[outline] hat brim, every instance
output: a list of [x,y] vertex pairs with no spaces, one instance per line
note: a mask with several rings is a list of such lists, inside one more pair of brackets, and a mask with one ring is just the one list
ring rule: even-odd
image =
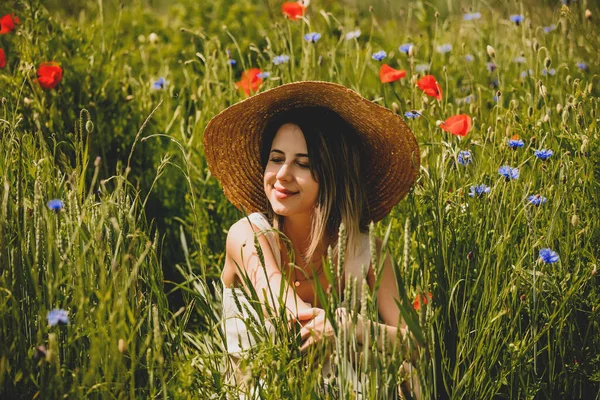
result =
[[364,171],[366,186],[369,219],[375,221],[382,220],[408,192],[417,177],[420,163],[419,148],[415,137],[403,119],[392,111],[366,99],[354,91],[338,84],[316,81],[303,81],[283,85],[252,96],[227,108],[211,119],[204,132],[204,152],[210,171],[221,183],[226,197],[239,209],[245,212],[266,212],[268,200],[264,192],[263,171],[260,160],[261,137],[269,120],[280,112],[299,107],[325,107],[335,112],[350,124],[360,136],[368,154],[366,167]]

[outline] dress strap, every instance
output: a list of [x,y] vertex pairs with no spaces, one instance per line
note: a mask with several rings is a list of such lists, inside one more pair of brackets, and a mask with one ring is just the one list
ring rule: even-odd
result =
[[259,212],[256,212],[249,215],[248,217],[253,224],[257,226],[261,230],[257,233],[264,235],[268,241],[278,266],[281,266],[281,255],[279,249],[277,245],[275,231],[274,233],[273,228],[268,220],[265,215]]

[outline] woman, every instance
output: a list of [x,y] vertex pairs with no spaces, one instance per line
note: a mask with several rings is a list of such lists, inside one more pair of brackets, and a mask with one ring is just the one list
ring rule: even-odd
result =
[[[228,352],[236,356],[252,345],[257,338],[247,332],[244,320],[253,314],[252,308],[238,305],[244,293],[238,288],[249,283],[259,296],[264,306],[278,311],[281,304],[290,318],[301,323],[302,351],[335,333],[316,295],[317,282],[326,289],[329,285],[322,266],[329,245],[337,251],[337,233],[341,223],[346,227],[348,238],[343,286],[354,276],[360,285],[362,265],[367,267],[367,283],[372,291],[375,277],[370,261],[369,237],[366,231],[369,222],[381,220],[407,192],[416,178],[419,166],[419,152],[415,138],[402,119],[390,111],[371,102],[343,86],[322,82],[299,82],[281,86],[251,97],[226,109],[210,121],[205,131],[204,141],[206,158],[211,172],[220,180],[227,198],[237,207],[250,214],[233,225],[227,234],[226,259],[222,275],[224,290],[223,302]],[[377,340],[380,348],[391,348],[397,336],[397,329],[404,329],[397,304],[398,290],[390,258],[386,257],[383,266],[381,284],[377,293],[378,309],[382,322],[368,321],[358,315],[357,340],[363,342],[362,333],[366,324],[378,324],[383,336]],[[342,323],[349,323],[345,309],[338,309],[338,317]],[[284,239],[289,241],[292,259],[288,257]],[[260,261],[259,252],[264,256],[264,266]],[[274,294],[283,293],[281,301]],[[257,232],[257,239],[260,249],[254,245]],[[377,239],[377,252],[382,245]],[[383,344],[384,336],[390,343]]]

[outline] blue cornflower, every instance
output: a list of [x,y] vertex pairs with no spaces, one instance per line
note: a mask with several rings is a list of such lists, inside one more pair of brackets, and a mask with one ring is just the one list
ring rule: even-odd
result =
[[526,58],[522,56],[517,56],[519,57],[515,57],[513,60],[514,63],[523,64],[521,63],[526,63]]
[[506,181],[514,180],[518,179],[519,175],[519,169],[517,168],[513,168],[509,166],[502,166],[497,170],[500,175],[505,177]]
[[372,55],[372,58],[377,61],[380,61],[387,57],[387,53],[383,50],[380,50]]
[[540,250],[539,255],[540,259],[544,262],[550,264],[558,262],[560,258],[559,257],[557,253],[548,248],[544,248]]
[[356,30],[348,32],[345,36],[346,41],[347,40],[351,40],[357,38],[361,35],[361,31],[360,29],[356,29]]
[[421,73],[428,71],[430,68],[429,64],[417,64],[415,67],[416,72]]
[[488,193],[491,191],[490,187],[484,184],[479,184],[481,185],[475,185],[470,187],[470,189],[469,196],[472,197],[476,197],[474,196],[480,197],[484,194]]
[[481,13],[477,12],[473,13],[470,13],[464,14],[464,20],[469,21],[476,20],[481,18]]
[[228,59],[228,61],[227,61],[229,65],[233,66],[237,64],[237,61],[234,59]]
[[556,29],[556,25],[555,24],[551,24],[551,25],[543,27],[544,32],[547,33],[548,33],[555,30]]
[[62,309],[52,309],[47,315],[47,319],[48,323],[50,326],[54,326],[58,324],[63,324],[68,325],[69,323],[68,313],[66,310]]
[[158,78],[154,83],[153,81],[152,88],[156,90],[160,90],[165,88],[168,82],[162,77]]
[[549,149],[541,149],[539,150],[535,150],[534,155],[543,161],[548,159],[549,158],[553,155],[553,151]]
[[513,150],[514,149],[520,148],[524,146],[524,143],[522,139],[510,139],[508,142],[509,148],[510,146]]
[[321,38],[321,34],[316,32],[312,32],[304,35],[304,39],[309,42],[314,43],[315,43]]
[[64,208],[64,204],[62,200],[57,199],[53,199],[53,200],[48,201],[47,205],[49,209],[53,210],[54,211],[59,211]]
[[532,195],[528,197],[528,199],[529,203],[535,205],[535,206],[539,206],[547,202],[547,198],[538,194],[539,195]]
[[516,15],[511,15],[509,18],[511,22],[516,23],[514,24],[519,25],[524,19],[525,18],[521,15],[515,14]]
[[271,73],[267,71],[263,71],[265,72],[259,72],[261,73],[257,74],[257,77],[261,79],[265,79],[271,76]]
[[458,163],[464,166],[465,166],[471,162],[472,162],[472,154],[470,151],[466,150],[461,150],[458,154],[457,159]]
[[487,62],[489,63],[486,63],[486,68],[488,71],[489,72],[493,72],[495,71],[497,67],[495,63],[491,62]]
[[290,58],[288,55],[282,55],[284,54],[276,56],[273,59],[273,64],[275,65],[279,65],[283,63],[287,63],[288,62]]
[[442,44],[444,45],[437,46],[436,51],[442,54],[445,54],[451,51],[452,49],[452,48],[451,44]]
[[399,51],[406,53],[408,53],[410,49],[411,45],[412,46],[414,45],[411,43],[407,43],[405,44],[401,44],[403,45],[399,46]]
[[548,71],[545,67],[542,71],[542,74],[543,76],[552,75],[552,76],[556,74],[556,70],[553,68],[552,68],[549,70]]
[[406,111],[404,115],[405,115],[406,118],[413,119],[420,117],[421,114],[418,112],[414,110],[412,111]]
[[588,66],[585,62],[577,62],[576,65],[580,70],[587,70]]
[[468,62],[472,62],[474,60],[474,56],[470,54],[468,54],[465,56],[465,60]]

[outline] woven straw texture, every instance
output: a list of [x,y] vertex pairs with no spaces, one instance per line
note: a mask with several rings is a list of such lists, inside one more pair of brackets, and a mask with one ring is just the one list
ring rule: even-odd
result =
[[369,219],[376,222],[384,218],[397,203],[405,196],[416,179],[420,164],[419,149],[415,137],[402,118],[391,111],[364,98],[354,91],[335,83],[312,81],[302,81],[283,85],[250,97],[227,108],[211,119],[204,132],[204,147],[206,159],[211,173],[220,181],[226,197],[239,209],[246,213],[267,211],[267,201],[263,186],[263,172],[260,160],[260,146],[262,134],[269,120],[279,112],[298,107],[325,107],[337,113],[351,125],[361,136],[365,150],[369,154],[368,163],[364,171],[367,188]]

